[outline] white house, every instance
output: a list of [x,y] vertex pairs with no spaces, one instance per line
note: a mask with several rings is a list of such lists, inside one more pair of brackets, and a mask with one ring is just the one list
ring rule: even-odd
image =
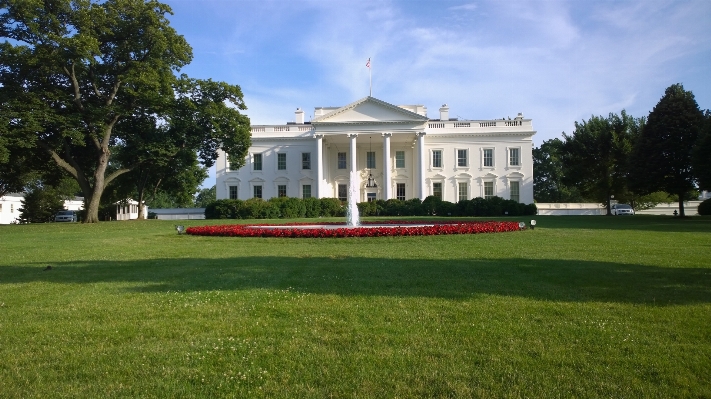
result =
[[22,201],[24,198],[24,194],[7,194],[7,195],[0,197],[0,224],[11,224],[19,222],[20,214],[19,210],[22,206]]
[[[8,224],[19,223],[21,213],[19,210],[23,205],[24,193],[13,193],[0,197],[0,224]],[[83,209],[83,197],[74,197],[74,199],[64,200],[64,209],[78,211]]]
[[487,120],[464,120],[450,119],[447,104],[439,108],[439,119],[428,119],[426,106],[420,105],[396,106],[372,97],[366,97],[343,107],[317,107],[312,121],[305,123],[303,110],[297,108],[294,122],[281,125],[255,125],[251,126],[252,142],[244,167],[231,169],[225,153],[219,153],[216,171],[217,199],[246,199],[257,197],[266,199],[277,196],[298,197],[332,197],[346,200],[351,171],[356,173],[359,202],[375,200],[423,198],[433,195],[450,202],[481,197],[497,196],[525,203],[533,203],[533,180],[532,137],[535,133],[531,121],[520,114],[513,119]]

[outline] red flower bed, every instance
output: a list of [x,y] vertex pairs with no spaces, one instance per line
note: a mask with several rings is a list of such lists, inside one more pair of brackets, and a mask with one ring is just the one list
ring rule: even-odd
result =
[[385,225],[390,224],[394,227],[389,227],[323,228],[299,228],[298,225],[338,225],[343,223],[320,223],[316,224],[302,223],[292,223],[280,226],[293,226],[293,228],[273,228],[261,227],[266,225],[223,225],[190,227],[186,229],[186,234],[210,236],[250,237],[320,238],[337,237],[369,237],[392,236],[413,236],[459,234],[471,234],[504,232],[521,230],[518,222],[508,221],[504,222],[490,221],[483,222],[457,221],[436,222],[426,226],[407,226],[408,224],[417,225],[428,224],[420,221],[388,221],[384,222],[365,222],[361,224]]

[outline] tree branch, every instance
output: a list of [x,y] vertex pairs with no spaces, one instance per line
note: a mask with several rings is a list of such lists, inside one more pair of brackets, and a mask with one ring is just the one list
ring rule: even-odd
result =
[[82,105],[81,100],[81,94],[79,84],[76,76],[74,63],[72,61],[71,68],[71,73],[64,65],[63,69],[67,76],[71,79],[74,92],[74,102],[76,106],[77,106],[79,110],[84,111],[83,103]]

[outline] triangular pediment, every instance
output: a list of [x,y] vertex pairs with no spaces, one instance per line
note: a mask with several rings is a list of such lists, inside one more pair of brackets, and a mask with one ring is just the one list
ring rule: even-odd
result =
[[429,119],[426,117],[372,97],[366,97],[362,99],[312,120],[312,124],[329,124],[333,123],[337,124],[360,123],[394,123],[411,122],[423,123]]

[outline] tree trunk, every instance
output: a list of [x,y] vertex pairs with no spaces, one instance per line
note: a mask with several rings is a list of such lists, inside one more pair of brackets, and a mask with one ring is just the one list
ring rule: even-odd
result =
[[94,185],[92,189],[91,197],[88,203],[85,203],[86,209],[86,219],[83,223],[96,223],[100,222],[98,212],[100,204],[100,200],[104,190],[105,182],[105,171],[108,164],[109,152],[107,149],[102,148],[103,151],[100,153],[98,165],[94,173]]
[[140,189],[138,193],[138,200],[137,198],[138,204],[138,214],[137,219],[140,220],[146,219],[144,217],[144,211],[145,205],[143,200],[144,196],[144,190]]
[[684,217],[685,216],[684,209],[684,195],[687,193],[682,193],[680,194],[679,195],[679,215],[680,217]]

